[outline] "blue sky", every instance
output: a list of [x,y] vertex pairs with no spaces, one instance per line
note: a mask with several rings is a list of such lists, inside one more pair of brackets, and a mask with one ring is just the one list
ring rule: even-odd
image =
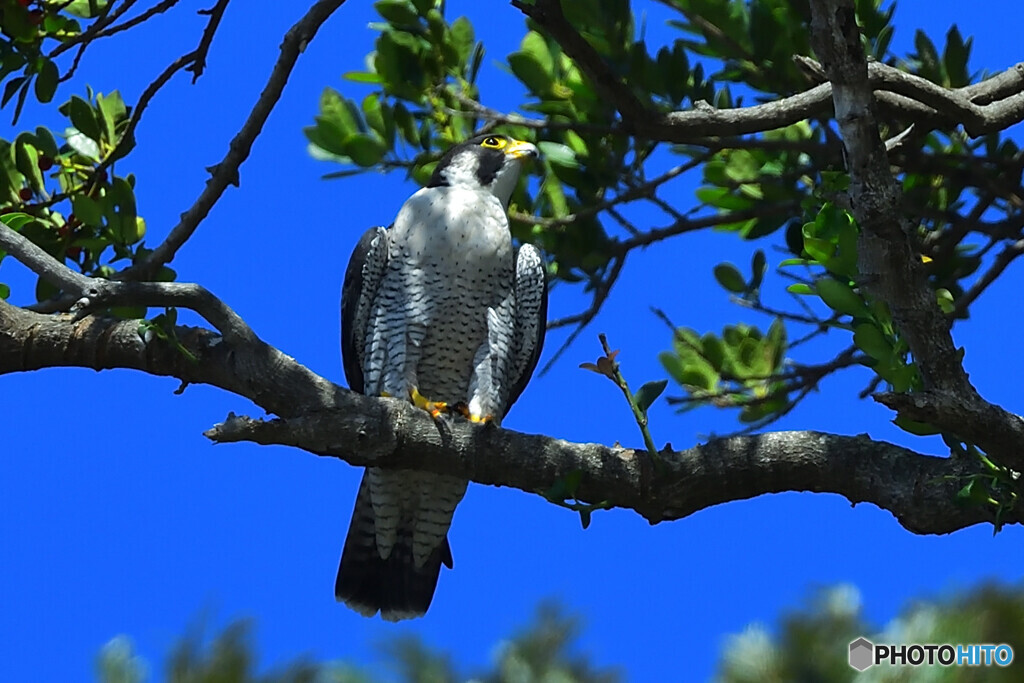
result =
[[[484,665],[495,643],[529,620],[538,601],[554,596],[587,620],[581,643],[601,665],[620,665],[631,680],[704,679],[711,674],[725,636],[800,604],[812,587],[846,581],[859,586],[868,616],[883,622],[914,596],[938,595],[991,578],[1019,582],[1024,531],[1013,527],[995,537],[983,526],[940,537],[912,537],[885,511],[825,494],[780,494],[724,505],[654,528],[629,511],[599,512],[585,532],[576,515],[516,490],[471,485],[450,532],[456,570],[443,573],[429,615],[397,626],[363,618],[333,601],[333,582],[360,472],[339,461],[285,448],[210,444],[200,433],[230,412],[260,414],[248,401],[213,388],[193,385],[176,397],[177,381],[126,371],[52,370],[0,377],[2,452],[0,471],[0,680],[88,680],[99,648],[116,634],[129,634],[149,661],[158,664],[176,639],[201,617],[214,629],[237,617],[255,617],[258,649],[266,665],[304,654],[376,665],[373,644],[396,633],[416,633],[468,664]],[[389,222],[414,187],[397,173],[325,182],[319,176],[336,168],[310,159],[300,128],[311,123],[320,91],[329,85],[360,98],[366,91],[340,80],[340,73],[360,69],[374,39],[370,3],[349,2],[323,29],[301,58],[277,109],[241,171],[241,187],[230,189],[173,264],[181,280],[201,282],[244,316],[260,336],[326,377],[341,382],[337,312],[341,278],[351,247],[367,226]],[[740,320],[768,324],[729,304],[710,271],[722,259],[746,265],[754,248],[725,233],[692,234],[633,255],[600,317],[548,375],[534,379],[504,426],[578,441],[640,443],[635,424],[612,384],[576,366],[597,356],[596,332],[606,332],[633,384],[664,376],[655,355],[670,344],[665,328],[647,310],[659,306],[678,323],[704,331]],[[118,168],[137,173],[139,208],[156,242],[202,190],[204,168],[218,161],[262,88],[284,32],[301,14],[301,7],[265,1],[229,7],[210,54],[208,71],[195,86],[179,75],[157,96],[138,130],[138,148]],[[192,49],[205,21],[190,12],[210,3],[184,2],[180,10],[90,48],[75,82],[58,92],[61,100],[89,85],[100,92],[121,89],[129,103],[174,58]],[[1013,266],[954,331],[972,379],[986,398],[1020,413],[1018,380],[1006,339],[1014,339],[1022,270]],[[972,67],[1001,70],[1023,59],[1017,23],[990,19],[1018,12],[1016,0],[1000,0],[975,13],[954,2],[906,3],[898,14],[896,49],[908,49],[916,26],[925,27],[938,44],[951,22],[976,39]],[[854,398],[870,377],[857,369],[824,381],[822,390],[775,427],[864,434],[940,454],[941,442],[910,437],[891,426],[886,408]],[[515,107],[520,90],[495,62],[517,47],[525,23],[515,8],[495,2],[484,13],[467,0],[449,3],[449,15],[468,14],[488,47],[482,97],[491,106]],[[707,410],[677,416],[661,402],[651,410],[653,437],[681,448],[734,428],[733,415]],[[551,318],[580,310],[586,299],[562,285],[552,290]],[[26,301],[33,280],[7,259],[0,279],[13,285],[13,301]],[[22,125],[59,124],[52,113],[28,107]],[[682,179],[676,188],[677,203],[687,207],[695,179]],[[653,20],[664,13],[651,6],[650,36],[672,35]],[[559,346],[567,331],[550,334],[545,359]],[[783,286],[771,272],[764,288]]]

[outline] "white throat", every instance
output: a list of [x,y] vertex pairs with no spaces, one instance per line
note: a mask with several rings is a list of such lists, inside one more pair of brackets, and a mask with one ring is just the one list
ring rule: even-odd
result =
[[520,169],[520,163],[513,160],[507,159],[489,186],[481,186],[477,177],[478,160],[474,155],[462,154],[454,157],[442,173],[449,186],[461,189],[470,189],[493,194],[499,201],[503,208],[507,210],[511,195],[515,188],[518,180]]

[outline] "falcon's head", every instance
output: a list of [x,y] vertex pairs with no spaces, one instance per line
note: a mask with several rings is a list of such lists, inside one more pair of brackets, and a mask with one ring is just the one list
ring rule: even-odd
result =
[[522,162],[538,156],[538,149],[532,144],[501,135],[490,134],[474,137],[449,149],[439,161],[427,187],[451,186],[487,190],[496,196],[506,208],[517,181]]

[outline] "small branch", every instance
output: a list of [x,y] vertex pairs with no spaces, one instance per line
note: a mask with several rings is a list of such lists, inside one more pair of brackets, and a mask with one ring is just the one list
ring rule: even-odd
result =
[[[690,143],[709,137],[742,135],[776,129],[807,119],[832,114],[833,94],[831,83],[823,83],[804,92],[775,101],[748,107],[720,110],[708,106],[662,114],[645,106],[596,51],[564,17],[559,0],[536,0],[531,3],[513,0],[512,4],[542,27],[578,65],[600,96],[614,106],[622,116],[622,129],[636,136],[665,142]],[[949,90],[881,63],[870,64],[870,78],[865,85],[871,90],[879,90],[878,101],[902,119],[921,124],[923,130],[940,123],[963,123],[972,137],[1003,129],[1024,119],[1024,64],[1017,64],[989,81],[956,90]]]
[[84,185],[88,186],[118,159],[123,156],[135,143],[134,134],[143,114],[152,100],[164,85],[180,70],[194,63],[198,52],[192,51],[178,58],[164,69],[145,89],[132,109],[132,113],[128,123],[118,140],[114,148],[96,167]]
[[1006,269],[1010,264],[1024,252],[1024,240],[1018,240],[1004,248],[995,259],[993,264],[955,303],[951,316],[957,318],[965,315],[969,307]]
[[190,283],[122,282],[92,278],[75,272],[5,224],[0,223],[0,246],[46,281],[61,289],[78,302],[75,307],[81,311],[118,306],[177,307],[193,310],[202,316],[228,340],[244,344],[259,342],[258,338],[248,325],[229,307],[203,287]]
[[541,225],[546,229],[562,227],[607,210],[622,204],[653,196],[656,189],[669,181],[707,161],[711,153],[697,157],[692,160],[674,167],[653,179],[627,189],[610,199],[592,204],[571,214],[554,218],[546,218],[518,212],[510,213],[510,218],[526,223]]
[[562,11],[561,0],[534,0],[530,3],[519,0],[512,0],[511,4],[547,30],[558,42],[562,50],[571,57],[586,75],[600,96],[615,106],[622,115],[624,122],[631,126],[649,118],[649,110],[636,96],[631,88],[616,74],[610,69],[601,56],[568,21]]
[[163,0],[135,17],[115,26],[111,26],[100,31],[95,34],[94,39],[112,36],[116,34],[130,29],[145,22],[154,16],[165,12],[174,7],[180,0]]
[[677,220],[669,226],[654,229],[613,244],[614,253],[623,254],[637,247],[645,247],[656,242],[678,235],[714,226],[736,223],[756,218],[763,218],[776,215],[791,215],[799,211],[799,204],[785,202],[735,211],[717,213],[706,217]]
[[138,0],[126,0],[118,6],[112,1],[105,6],[89,27],[85,31],[62,42],[49,53],[48,57],[52,59],[73,47],[80,44],[85,45],[89,44],[101,30],[115,21],[133,6]]
[[550,321],[547,326],[548,330],[570,325],[577,325],[555,353],[546,363],[542,369],[541,374],[546,373],[572,344],[579,335],[596,316],[599,312],[621,272],[625,261],[625,255],[611,259],[611,269],[605,277],[600,279],[595,289],[591,304],[587,310],[577,314]]
[[202,192],[161,244],[144,260],[119,274],[120,279],[146,279],[174,258],[177,251],[189,239],[229,185],[238,185],[239,179],[238,172],[241,165],[249,156],[252,146],[280,97],[299,56],[326,21],[346,0],[318,0],[285,35],[279,55],[266,84],[249,116],[230,143],[228,153],[211,171],[211,176]]
[[207,57],[215,34],[223,15],[230,0],[217,0],[216,6],[209,10],[201,10],[200,14],[211,16],[196,51],[195,59],[188,69],[193,73],[192,83],[195,84],[205,70]]
[[630,408],[642,436],[648,454],[655,459],[659,457],[658,450],[649,431],[648,418],[646,414],[637,403],[637,399],[631,391],[626,380],[622,374],[620,364],[614,359],[618,352],[611,350],[605,334],[601,332],[599,339],[606,358],[610,360],[611,368],[609,378],[613,381],[623,394]]

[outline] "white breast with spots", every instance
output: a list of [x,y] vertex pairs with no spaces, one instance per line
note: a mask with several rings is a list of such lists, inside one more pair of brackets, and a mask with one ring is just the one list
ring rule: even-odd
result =
[[404,319],[410,347],[408,359],[420,392],[431,400],[454,402],[471,400],[467,394],[473,369],[474,354],[487,337],[487,308],[496,308],[512,288],[513,254],[505,207],[489,192],[456,187],[439,187],[421,189],[404,204],[390,230],[390,266],[381,290],[402,292],[388,304],[388,317]]

